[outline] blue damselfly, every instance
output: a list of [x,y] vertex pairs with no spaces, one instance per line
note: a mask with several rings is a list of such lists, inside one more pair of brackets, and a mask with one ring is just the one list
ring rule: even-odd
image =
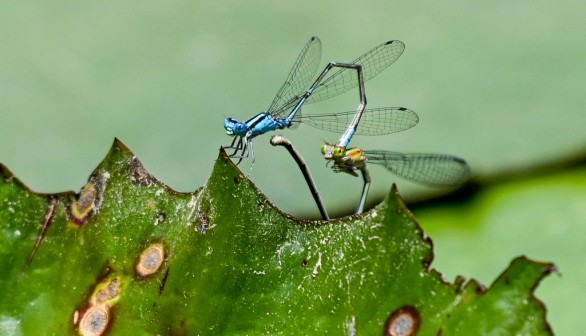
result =
[[[320,129],[322,125],[329,124],[332,129],[339,130],[341,126],[337,128],[333,127],[337,120],[353,116],[353,124],[357,125],[362,116],[371,115],[376,117],[393,125],[390,130],[378,129],[385,134],[394,132],[397,127],[390,119],[394,116],[401,115],[400,119],[406,122],[412,120],[403,129],[411,127],[417,123],[417,117],[415,113],[407,109],[399,108],[387,108],[372,110],[364,110],[366,100],[361,83],[368,80],[381,72],[397,60],[404,50],[404,43],[394,40],[383,43],[367,52],[350,63],[330,62],[324,69],[314,82],[310,85],[321,57],[321,41],[316,37],[312,37],[302,50],[288,76],[267,111],[259,113],[244,123],[231,118],[226,118],[224,122],[226,133],[235,138],[227,149],[234,149],[231,157],[240,159],[251,156],[254,164],[254,152],[252,146],[252,139],[257,136],[273,130],[288,128],[294,123],[307,121],[311,125]],[[359,85],[360,101],[357,112],[348,112],[326,115],[307,115],[303,116],[298,113],[303,104],[316,102],[327,99],[352,89]],[[354,134],[362,134],[354,129],[346,129],[344,140],[346,146]],[[327,76],[330,71],[335,67],[340,69]],[[358,79],[354,77],[353,72],[347,70],[356,70]],[[380,117],[385,113],[390,113],[391,117]],[[326,119],[334,120],[327,124]]]

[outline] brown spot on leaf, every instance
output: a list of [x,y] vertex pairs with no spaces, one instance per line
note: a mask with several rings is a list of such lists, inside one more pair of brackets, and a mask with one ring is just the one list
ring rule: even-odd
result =
[[156,178],[149,173],[144,167],[140,161],[134,156],[133,156],[131,160],[129,174],[130,180],[137,182],[141,186],[148,186],[156,183]]
[[412,306],[407,305],[399,308],[392,313],[386,321],[383,335],[388,336],[409,336],[416,335],[420,324],[420,319],[418,311]]
[[151,275],[155,273],[159,270],[165,259],[165,254],[164,247],[162,243],[156,243],[147,247],[140,255],[137,263],[135,267],[136,274],[141,277],[146,277]]
[[106,329],[108,325],[109,320],[109,316],[108,309],[103,306],[93,306],[86,310],[81,319],[79,327],[79,334],[86,336],[98,336],[103,334]]
[[84,186],[80,192],[80,194],[78,200],[76,204],[78,211],[82,212],[86,212],[89,208],[93,207],[94,202],[96,194],[96,190],[93,184],[89,183]]
[[101,305],[99,304],[104,304],[114,299],[119,295],[120,291],[120,282],[119,278],[114,278],[104,287],[99,289],[96,294],[95,298],[96,304]]
[[123,277],[119,276],[112,276],[110,267],[106,267],[103,276],[93,289],[89,298],[85,299],[83,304],[76,309],[73,314],[73,322],[77,327],[79,335],[87,335],[96,336],[105,334],[109,324],[112,320],[112,307],[119,301],[123,287]]
[[77,199],[73,201],[68,207],[67,211],[68,219],[70,222],[80,226],[84,224],[87,221],[95,207],[97,196],[97,190],[94,184],[90,180],[81,190]]
[[235,184],[239,184],[240,182],[240,178],[237,176],[235,176],[233,180]]

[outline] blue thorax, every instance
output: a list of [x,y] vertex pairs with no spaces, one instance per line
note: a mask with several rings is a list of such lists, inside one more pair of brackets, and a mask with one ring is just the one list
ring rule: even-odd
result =
[[228,135],[245,136],[251,138],[264,133],[278,129],[286,128],[291,126],[291,122],[286,119],[277,119],[271,115],[263,111],[252,118],[245,123],[236,121],[235,119],[229,118],[225,118],[224,126]]

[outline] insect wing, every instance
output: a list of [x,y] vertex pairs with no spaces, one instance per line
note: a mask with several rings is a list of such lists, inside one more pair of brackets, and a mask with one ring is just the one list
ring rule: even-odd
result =
[[427,185],[440,187],[445,186],[453,186],[462,183],[468,179],[470,175],[470,169],[467,163],[462,159],[453,156],[441,154],[427,154],[411,153],[407,154],[387,151],[366,151],[365,149],[364,154],[367,158],[367,163],[373,163],[382,165],[395,174],[409,180]]
[[[406,108],[400,107],[385,107],[379,108],[368,109],[363,112],[357,129],[356,134],[373,136],[390,134],[406,130],[414,126],[418,123],[419,119],[415,112]],[[338,133],[344,132],[356,114],[356,111],[350,111],[332,114],[322,115],[323,114],[311,115],[306,115],[299,112],[292,122],[301,122],[315,128]]]
[[281,117],[283,113],[291,109],[305,92],[308,88],[316,73],[321,57],[321,43],[320,38],[313,36],[306,44],[299,55],[288,75],[287,78],[276,95],[267,112],[277,117]]
[[[359,64],[362,66],[364,81],[366,81],[377,75],[396,61],[404,51],[405,47],[403,42],[396,40],[392,40],[376,46],[350,63],[355,64]],[[312,103],[327,99],[345,92],[357,86],[358,86],[358,78],[355,70],[348,68],[342,68],[326,78],[314,91],[312,95],[308,98],[307,103]]]

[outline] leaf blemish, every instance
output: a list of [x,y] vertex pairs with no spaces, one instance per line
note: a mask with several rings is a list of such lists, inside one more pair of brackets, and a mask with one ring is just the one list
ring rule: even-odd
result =
[[322,255],[320,251],[318,254],[318,259],[314,268],[311,275],[315,278],[319,273],[319,271],[317,271],[321,268],[322,264],[321,263],[321,259]]
[[90,181],[81,189],[77,200],[70,203],[67,209],[67,215],[69,222],[81,226],[86,223],[95,207],[96,202],[97,198],[97,190],[95,185]]
[[160,268],[164,261],[165,257],[164,247],[162,243],[155,243],[146,248],[140,255],[137,263],[135,267],[136,274],[140,277],[146,277],[151,275],[157,272]]
[[96,294],[96,304],[100,305],[108,302],[114,299],[119,295],[120,291],[120,280],[117,278],[115,278],[110,281],[106,287],[99,290]]
[[206,216],[202,214],[198,214],[197,216],[199,219],[201,223],[199,229],[199,231],[203,234],[205,234],[208,228],[210,227],[209,222],[209,218]]
[[108,312],[106,308],[102,306],[92,306],[85,312],[81,320],[79,330],[79,334],[86,336],[98,336],[103,334],[108,324],[109,320],[109,316]]
[[76,206],[78,210],[83,212],[87,211],[88,208],[92,207],[95,199],[96,194],[96,190],[94,185],[90,183],[87,183],[81,191],[80,194],[78,201],[76,202]]
[[167,217],[167,213],[164,211],[162,211],[158,213],[156,218],[155,221],[154,225],[157,225],[165,221]]
[[137,182],[140,186],[149,186],[156,183],[156,179],[147,171],[139,160],[134,155],[131,160],[129,175],[130,179]]
[[384,335],[391,336],[408,336],[415,335],[418,330],[420,322],[419,314],[415,307],[407,305],[399,308],[392,313],[387,320],[385,324]]

